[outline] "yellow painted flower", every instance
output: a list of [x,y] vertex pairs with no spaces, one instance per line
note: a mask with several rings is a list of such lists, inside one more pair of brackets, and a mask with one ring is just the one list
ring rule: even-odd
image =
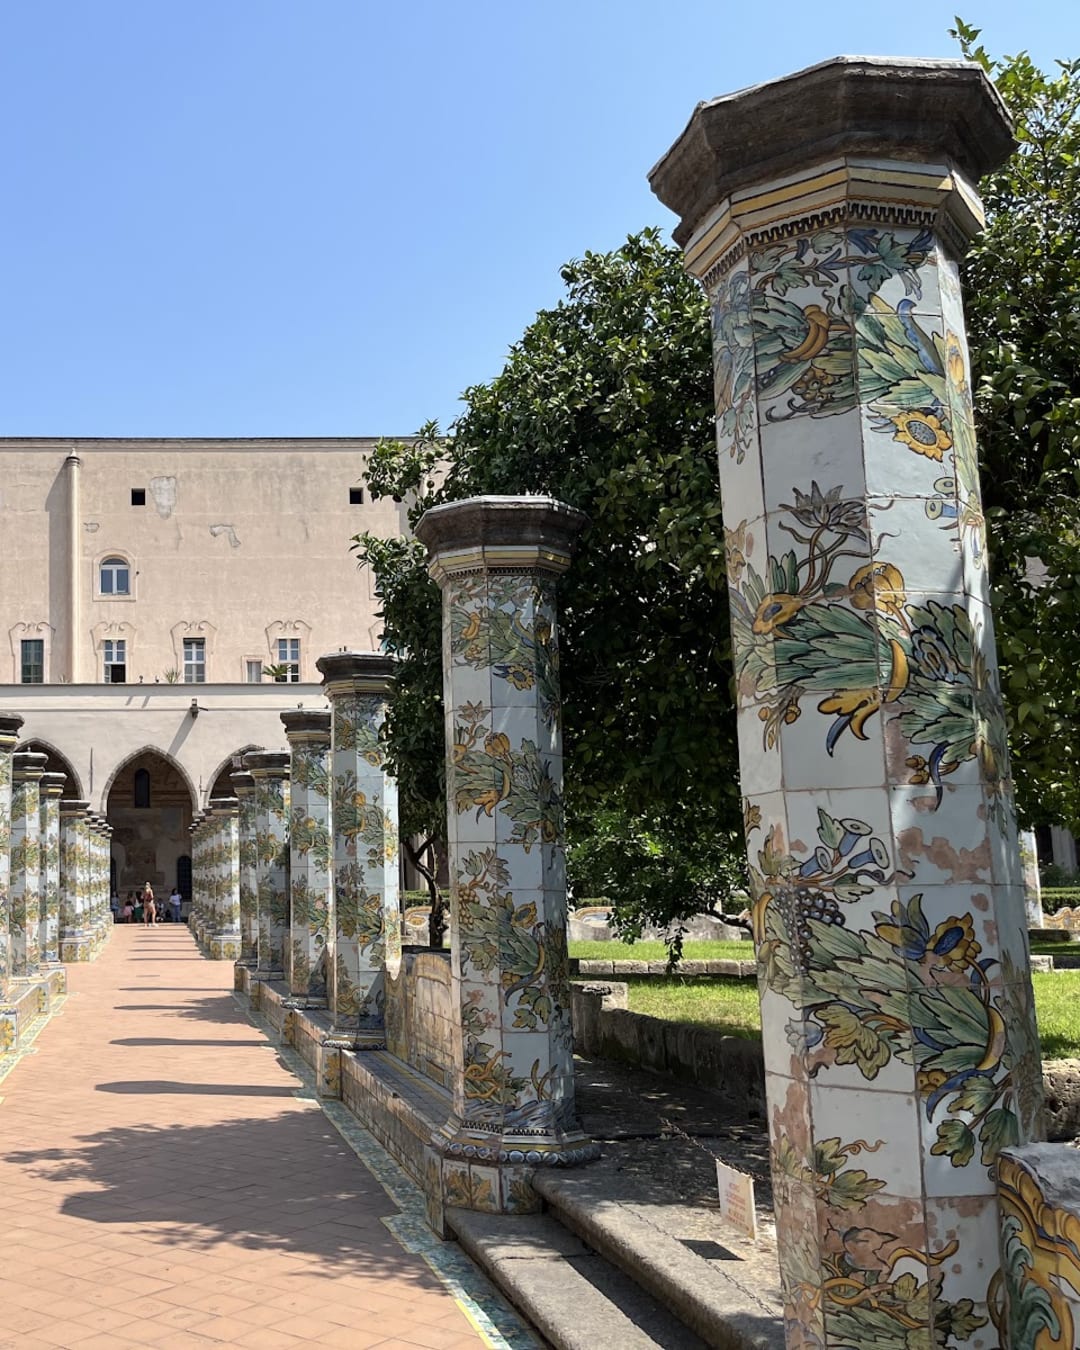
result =
[[962,971],[975,964],[982,949],[974,934],[972,916],[966,914],[948,918],[937,926],[927,944],[928,950],[933,953],[936,963],[941,963],[951,970]]
[[888,563],[871,563],[859,568],[853,575],[849,584],[849,589],[852,605],[858,609],[877,609],[901,617],[901,608],[906,599],[903,574],[893,565]]
[[937,461],[942,461],[944,451],[952,447],[952,439],[936,415],[920,410],[912,412],[903,412],[892,418],[895,428],[894,439],[906,445],[916,453]]
[[778,631],[797,614],[804,604],[804,600],[798,596],[781,593],[767,595],[758,606],[752,626],[754,634],[763,635]]
[[502,758],[510,753],[510,740],[504,733],[492,733],[485,740],[485,751],[493,757]]
[[474,639],[479,635],[481,624],[481,619],[478,611],[473,611],[468,614],[467,620],[461,635],[462,639],[468,641]]

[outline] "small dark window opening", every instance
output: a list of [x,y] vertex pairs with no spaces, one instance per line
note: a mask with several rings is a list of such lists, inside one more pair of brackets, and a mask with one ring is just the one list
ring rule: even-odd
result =
[[131,491],[131,504],[134,506],[145,506],[146,502],[146,490],[142,488],[133,488]]
[[349,487],[349,504],[354,505],[363,504],[363,490],[359,487]]
[[192,895],[192,861],[189,855],[182,855],[176,860],[177,880],[176,885],[184,900],[190,900]]
[[139,769],[134,773],[133,796],[133,805],[137,808],[149,808],[151,804],[150,795],[150,773],[145,769]]

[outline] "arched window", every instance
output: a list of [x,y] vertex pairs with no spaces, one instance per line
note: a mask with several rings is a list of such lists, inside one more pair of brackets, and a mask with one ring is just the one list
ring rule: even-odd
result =
[[135,771],[133,785],[133,805],[137,808],[149,808],[151,804],[150,795],[150,775],[147,770],[142,768]]
[[130,567],[126,559],[116,556],[106,558],[99,566],[99,588],[101,595],[130,595]]

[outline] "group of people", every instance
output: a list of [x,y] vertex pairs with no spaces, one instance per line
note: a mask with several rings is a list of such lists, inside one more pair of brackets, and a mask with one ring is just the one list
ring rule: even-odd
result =
[[147,881],[141,891],[131,891],[123,902],[115,891],[111,897],[111,906],[114,922],[135,923],[141,922],[148,926],[156,924],[167,918],[176,923],[181,922],[182,895],[175,885],[170,895],[167,906],[156,901],[151,883]]

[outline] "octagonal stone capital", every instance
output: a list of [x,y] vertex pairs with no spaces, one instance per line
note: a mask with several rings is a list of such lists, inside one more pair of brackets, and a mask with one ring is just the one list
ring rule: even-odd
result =
[[430,575],[441,584],[450,576],[470,572],[518,572],[543,571],[557,576],[568,568],[577,538],[588,519],[585,514],[554,498],[539,496],[489,496],[475,497],[434,507],[421,516],[414,533],[428,550]]
[[[257,751],[244,754],[244,768],[254,779],[267,778],[288,778],[290,770],[290,756],[287,752]],[[208,808],[206,814],[209,815],[212,808]]]
[[46,772],[41,775],[40,788],[42,796],[58,801],[62,795],[67,779],[67,774],[55,772]]
[[24,723],[24,718],[16,714],[2,714],[0,718],[0,751],[13,751],[18,739],[18,734]]
[[775,240],[794,217],[805,232],[851,221],[882,221],[935,228],[958,255],[983,224],[982,208],[974,184],[1005,159],[1014,147],[1010,118],[998,93],[980,66],[963,60],[924,60],[843,55],[791,75],[698,104],[683,134],[648,175],[653,192],[681,218],[673,236],[686,250],[688,270],[703,279],[743,233]]
[[13,772],[16,779],[24,781],[39,781],[46,769],[48,761],[48,756],[42,752],[17,752],[13,757]]
[[315,663],[323,678],[323,687],[329,698],[345,693],[360,693],[389,695],[397,664],[395,657],[384,653],[345,651],[322,655]]
[[284,726],[287,739],[291,746],[302,743],[328,746],[330,740],[331,718],[329,712],[314,710],[291,710],[280,714],[280,718]]

